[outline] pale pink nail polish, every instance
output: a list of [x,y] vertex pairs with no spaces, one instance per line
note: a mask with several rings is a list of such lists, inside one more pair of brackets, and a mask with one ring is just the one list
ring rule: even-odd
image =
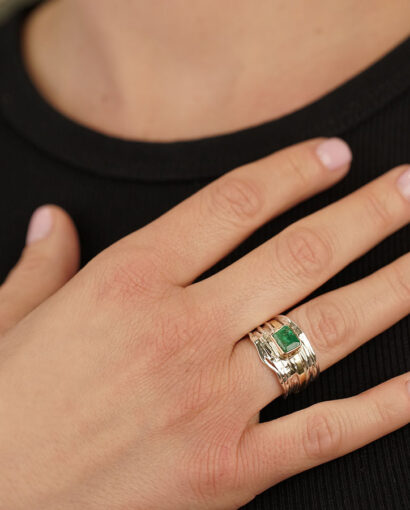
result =
[[405,172],[401,174],[397,181],[397,186],[399,190],[402,195],[406,200],[410,201],[410,166]]
[[330,170],[334,170],[343,166],[350,163],[352,159],[352,153],[349,146],[346,142],[339,138],[330,138],[319,145],[316,149],[317,155],[323,164]]
[[27,245],[45,238],[49,234],[51,230],[52,224],[52,214],[50,208],[47,206],[42,206],[37,209],[33,214],[30,220],[27,233],[26,240]]

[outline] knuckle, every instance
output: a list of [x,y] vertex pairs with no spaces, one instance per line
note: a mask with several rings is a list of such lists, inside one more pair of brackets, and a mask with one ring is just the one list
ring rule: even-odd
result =
[[30,273],[38,270],[44,267],[49,268],[53,261],[51,257],[46,253],[42,251],[31,249],[23,252],[22,257],[20,262],[15,269],[26,273]]
[[247,179],[235,177],[226,177],[217,181],[209,188],[208,210],[224,224],[232,225],[236,227],[242,227],[243,223],[252,221],[263,207],[263,201],[261,192],[257,189],[256,184]]
[[[232,429],[222,426],[218,426],[218,432],[212,432],[208,440],[200,440],[195,443],[192,449],[181,464],[186,477],[188,472],[188,482],[192,492],[199,501],[208,501],[214,498],[220,497],[222,492],[230,491],[237,486],[237,476],[238,466],[236,437],[232,440]],[[208,430],[205,434],[209,436]]]
[[309,414],[305,422],[304,438],[302,439],[305,452],[308,458],[319,459],[324,459],[332,457],[336,455],[340,447],[342,436],[342,428],[340,420],[338,420],[335,414],[330,412],[325,413],[315,413],[313,405],[311,414]]
[[346,311],[334,300],[320,298],[307,305],[306,312],[306,318],[309,324],[313,339],[316,347],[321,351],[326,352],[338,347],[349,335],[350,327],[354,321],[354,314],[349,313],[349,324],[346,318]]
[[162,364],[166,362],[177,352],[182,348],[190,345],[193,340],[194,334],[194,325],[192,319],[175,311],[168,310],[162,313],[158,321],[156,334],[152,340],[153,353],[158,361]]
[[288,227],[278,236],[277,251],[277,258],[280,264],[282,270],[285,274],[290,272],[292,277],[311,278],[315,278],[323,272],[323,269],[329,265],[332,259],[332,248],[324,236],[320,235],[314,230],[304,227]]
[[152,351],[156,359],[163,364],[179,351],[184,350],[185,362],[187,365],[191,362],[195,364],[197,360],[209,345],[209,338],[210,330],[209,326],[204,324],[204,320],[200,309],[192,298],[188,294],[188,289],[179,289],[178,293],[176,293],[173,300],[167,300],[157,316],[156,332],[155,336],[152,340],[153,347]]
[[397,421],[397,418],[401,416],[402,412],[393,399],[389,401],[385,400],[379,401],[377,398],[373,400],[373,412],[374,418],[378,424],[384,424],[388,425]]
[[111,303],[115,302],[123,306],[129,303],[134,306],[136,300],[144,302],[156,301],[163,297],[166,287],[157,266],[157,261],[152,257],[148,256],[144,253],[131,253],[133,252],[114,257],[102,257],[93,261],[93,265],[95,274],[97,301],[101,301]]
[[392,202],[386,193],[381,193],[375,190],[369,189],[363,194],[363,200],[368,218],[379,228],[387,228],[394,222],[394,212],[391,205]]
[[306,156],[306,152],[300,150],[287,150],[284,154],[284,172],[293,178],[298,188],[307,189],[311,188],[316,176],[317,176],[321,173],[318,165],[312,164]]

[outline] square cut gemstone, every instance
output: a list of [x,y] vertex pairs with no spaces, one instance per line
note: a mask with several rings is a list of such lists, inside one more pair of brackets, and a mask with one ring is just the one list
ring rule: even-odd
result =
[[288,353],[300,346],[300,341],[297,336],[289,326],[285,325],[285,326],[281,327],[278,331],[272,334],[276,342],[284,353]]

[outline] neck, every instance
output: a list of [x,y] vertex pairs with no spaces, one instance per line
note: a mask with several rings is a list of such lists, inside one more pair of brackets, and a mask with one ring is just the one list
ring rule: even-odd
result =
[[408,35],[410,5],[407,0],[347,0],[340,2],[295,0],[291,2],[280,0],[211,0],[186,2],[182,0],[120,0],[53,0],[36,9],[27,22],[24,35],[25,58],[29,73],[41,93],[62,113],[93,128],[119,137],[158,140],[170,140],[199,137],[239,129],[284,115],[313,101],[359,72],[391,49]]

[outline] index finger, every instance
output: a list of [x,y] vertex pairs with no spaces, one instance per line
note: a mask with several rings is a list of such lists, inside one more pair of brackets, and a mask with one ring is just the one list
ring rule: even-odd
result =
[[341,138],[315,139],[286,148],[258,161],[250,163],[229,172],[205,187],[148,225],[119,242],[136,246],[141,245],[155,249],[156,253],[173,283],[179,285],[187,285],[231,251],[255,230],[270,219],[299,202],[334,184],[347,172],[351,159],[351,153],[347,144]]

